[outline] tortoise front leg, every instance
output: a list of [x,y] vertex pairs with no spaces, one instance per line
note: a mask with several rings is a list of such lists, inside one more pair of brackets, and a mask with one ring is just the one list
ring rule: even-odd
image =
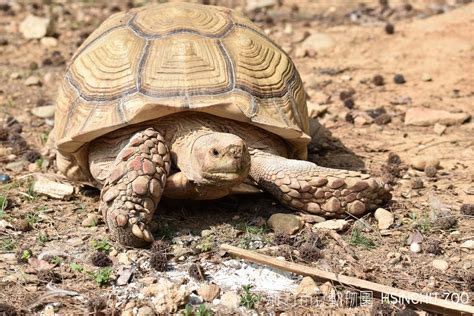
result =
[[259,151],[252,155],[250,175],[259,185],[274,196],[284,204],[294,209],[299,209],[329,217],[344,217],[346,212],[355,215],[361,215],[367,211],[373,210],[378,206],[391,198],[389,186],[367,175],[354,171],[325,168],[318,166],[312,162],[288,159]]
[[166,182],[170,167],[170,154],[161,134],[153,129],[149,128],[143,131],[138,132],[131,138],[129,142],[119,153],[111,169],[110,174],[104,184],[101,194],[100,210],[113,238],[125,245],[132,246],[142,246],[153,241],[153,236],[146,226],[151,219],[161,198],[164,186]]

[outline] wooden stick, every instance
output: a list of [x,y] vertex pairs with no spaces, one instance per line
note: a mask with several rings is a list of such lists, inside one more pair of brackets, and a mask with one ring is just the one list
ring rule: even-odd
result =
[[435,297],[399,289],[352,277],[321,270],[316,268],[281,260],[229,245],[223,244],[220,248],[231,254],[244,259],[257,263],[271,266],[278,269],[312,277],[319,280],[326,281],[330,280],[345,285],[371,291],[375,297],[386,298],[390,301],[397,299],[402,299],[405,304],[431,311],[451,315],[460,315],[464,313],[470,314],[474,314],[474,306],[466,305]]

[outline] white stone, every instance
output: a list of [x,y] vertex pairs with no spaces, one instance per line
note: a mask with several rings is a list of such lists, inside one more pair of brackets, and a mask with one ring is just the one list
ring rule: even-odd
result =
[[313,226],[317,229],[329,229],[339,231],[343,230],[347,227],[349,223],[345,220],[341,219],[332,219],[334,220],[329,220],[319,223],[318,223]]
[[394,222],[394,214],[382,208],[378,208],[375,212],[374,216],[378,222],[378,227],[380,230],[384,230],[389,228]]
[[412,159],[410,163],[412,167],[418,170],[423,171],[424,171],[427,166],[438,168],[440,164],[440,160],[438,158],[430,156],[417,156],[413,158]]
[[99,218],[97,214],[91,213],[82,221],[82,226],[85,227],[90,227],[95,226],[98,224],[99,220]]
[[39,194],[43,194],[53,198],[60,199],[64,199],[72,196],[74,192],[74,188],[71,184],[53,181],[43,176],[38,175],[36,180],[33,186],[33,192]]
[[58,40],[56,38],[52,37],[42,37],[40,41],[41,45],[48,48],[52,47],[56,47],[58,44]]
[[228,291],[223,294],[220,299],[221,300],[221,304],[229,308],[233,309],[238,307],[240,303],[240,297],[236,293],[232,291]]
[[211,302],[219,295],[220,291],[220,287],[215,284],[211,283],[209,284],[203,284],[197,291],[197,292],[205,301],[210,302]]
[[313,278],[307,276],[302,279],[302,280],[295,291],[295,295],[301,295],[310,296],[319,292],[319,288],[318,288],[316,283]]
[[55,106],[53,105],[48,105],[44,106],[36,107],[31,110],[32,114],[38,117],[43,118],[51,118],[54,116],[55,112]]
[[461,244],[460,247],[463,248],[470,249],[474,249],[474,240],[467,240]]
[[413,242],[410,246],[410,251],[412,251],[414,253],[419,253],[421,251],[421,247],[419,243]]
[[454,113],[443,110],[439,110],[431,109],[423,107],[414,107],[408,109],[405,115],[405,125],[426,126],[433,125],[437,123],[445,125],[454,125],[461,124],[469,119],[470,115],[466,113]]
[[437,269],[442,271],[446,271],[449,267],[449,265],[446,261],[439,259],[434,259],[432,263],[433,267]]
[[47,34],[48,29],[50,25],[50,18],[45,18],[39,17],[32,15],[27,16],[20,24],[19,29],[23,36],[27,39],[39,39],[43,37]]
[[27,86],[37,86],[41,85],[41,79],[35,76],[31,76],[27,78],[24,83]]
[[333,48],[336,42],[335,41],[331,36],[323,33],[314,33],[305,39],[301,45],[302,49],[306,52],[312,51],[319,52],[327,51]]
[[246,8],[245,6],[246,11],[252,11],[256,9],[260,9],[270,7],[277,5],[277,0],[247,0],[246,3]]

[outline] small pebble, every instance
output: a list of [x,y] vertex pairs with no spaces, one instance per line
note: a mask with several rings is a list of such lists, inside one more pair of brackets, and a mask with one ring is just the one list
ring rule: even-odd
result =
[[385,31],[386,33],[392,35],[390,34],[394,34],[395,29],[393,24],[389,23],[388,22],[385,26]]
[[415,242],[410,245],[410,251],[412,251],[414,253],[419,253],[421,251],[421,247],[419,243],[418,243]]
[[374,119],[374,122],[378,125],[383,125],[387,124],[391,122],[391,115],[386,113],[385,113],[378,116]]
[[439,259],[434,259],[432,263],[433,267],[437,269],[442,271],[446,271],[449,267],[449,265],[446,261]]
[[393,79],[396,84],[402,84],[406,83],[406,81],[403,75],[400,74],[396,74]]
[[423,81],[427,82],[432,81],[432,79],[430,75],[426,73],[424,73],[421,78]]
[[0,174],[0,183],[3,184],[10,182],[11,179],[9,175],[5,174]]
[[436,177],[437,172],[437,168],[436,167],[432,165],[427,165],[429,166],[426,166],[424,171],[427,177],[433,178]]
[[354,100],[352,99],[354,98],[347,98],[342,102],[344,102],[344,106],[349,109],[353,109],[355,104]]
[[461,214],[470,216],[474,216],[474,204],[463,204],[460,209]]
[[4,46],[8,45],[8,40],[4,38],[0,38],[0,46]]
[[411,180],[411,185],[412,189],[420,189],[424,187],[423,181],[420,178],[416,177]]
[[375,75],[372,80],[373,84],[376,86],[383,86],[384,84],[384,78],[380,75]]

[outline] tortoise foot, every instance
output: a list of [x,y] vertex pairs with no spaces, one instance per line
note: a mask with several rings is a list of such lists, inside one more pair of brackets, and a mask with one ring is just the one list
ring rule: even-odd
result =
[[267,154],[262,156],[256,155],[252,161],[252,177],[263,187],[283,203],[293,209],[302,210],[327,217],[344,217],[347,213],[358,216],[375,209],[391,199],[390,186],[370,176],[354,171],[324,168],[307,161],[293,160]]
[[150,128],[144,131],[136,133],[122,150],[115,161],[109,176],[106,181],[101,193],[101,199],[100,210],[113,238],[126,246],[143,246],[153,241],[153,236],[146,225],[151,219],[161,198],[170,166],[170,160],[169,151],[162,136],[154,129]]

